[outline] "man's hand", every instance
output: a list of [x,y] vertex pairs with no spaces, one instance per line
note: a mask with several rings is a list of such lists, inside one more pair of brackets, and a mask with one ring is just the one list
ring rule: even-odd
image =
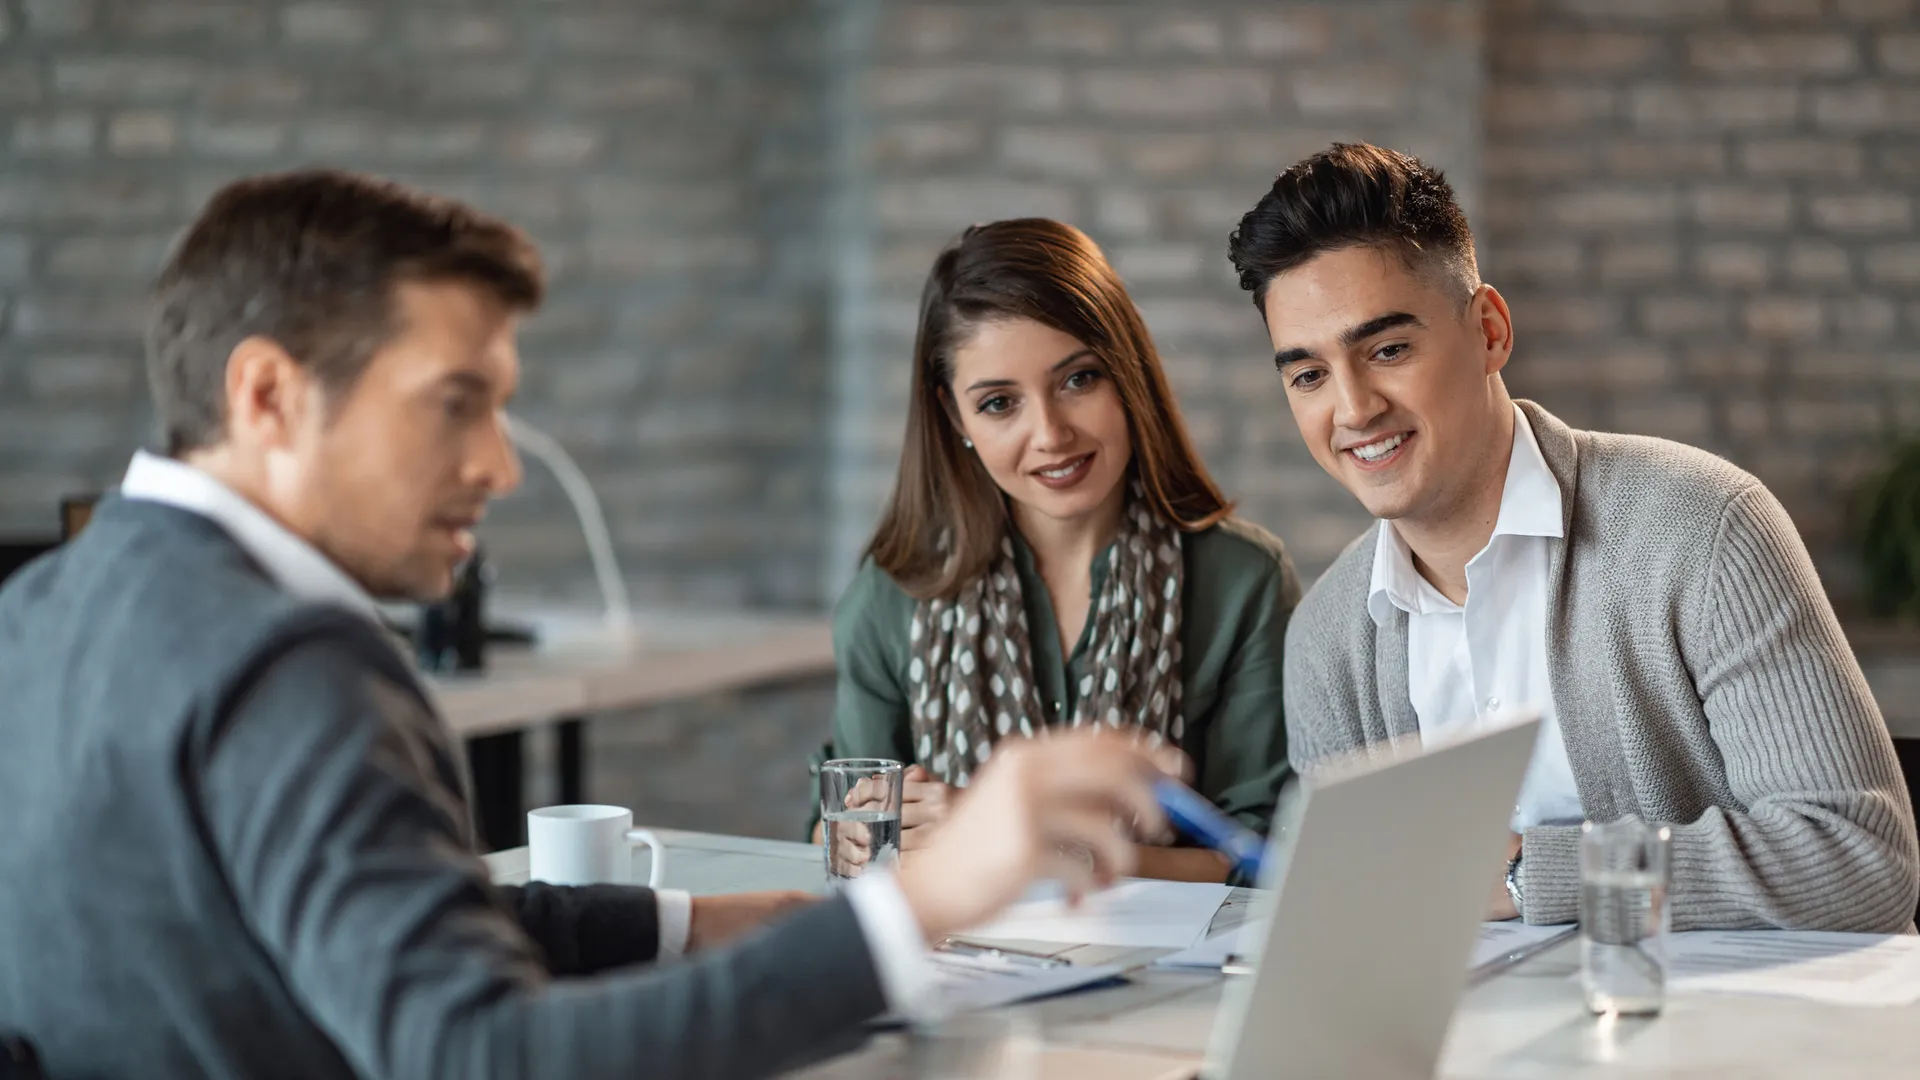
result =
[[958,789],[933,778],[931,773],[919,764],[912,764],[903,773],[902,834],[901,847],[902,853],[924,849],[931,841],[936,827],[946,820],[957,800]]
[[1522,848],[1522,836],[1518,834],[1510,834],[1510,838],[1502,861],[1499,868],[1499,875],[1494,892],[1489,919],[1493,921],[1502,921],[1518,918],[1520,914],[1515,908],[1506,886],[1505,874],[1507,865]]
[[689,952],[713,947],[748,933],[768,921],[796,908],[817,901],[817,897],[801,891],[765,891],[698,897],[692,899],[687,948]]
[[1133,868],[1135,855],[1130,837],[1135,827],[1158,830],[1165,822],[1150,785],[1159,772],[1185,777],[1187,760],[1172,747],[1150,747],[1135,737],[1109,730],[1079,729],[1039,740],[1009,739],[996,744],[995,753],[914,860],[901,864],[900,887],[929,941],[979,923],[1019,897],[1030,883],[1045,876],[1062,879],[1072,900],[1107,885]]

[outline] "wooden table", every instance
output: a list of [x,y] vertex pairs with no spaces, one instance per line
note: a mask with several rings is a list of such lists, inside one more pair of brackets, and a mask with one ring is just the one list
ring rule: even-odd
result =
[[[1843,1008],[1787,999],[1687,994],[1673,996],[1660,1018],[1607,1023],[1586,1014],[1578,992],[1578,942],[1571,942],[1493,978],[1470,991],[1461,1004],[1442,1062],[1443,1077],[1510,1080],[1560,1077],[1775,1080],[1895,1080],[1920,1076],[1920,1008]],[[1203,1059],[1225,980],[1218,975],[1139,967],[1125,986],[1076,994],[1017,1007],[1006,1014],[1027,1022],[1039,1041],[1036,1076],[1109,1080],[1154,1080]],[[669,848],[664,884],[703,893],[776,888],[824,890],[824,873],[818,846],[660,830]],[[801,1074],[811,1080],[872,1080],[906,1076],[915,1043],[911,1035],[877,1035],[855,1053],[814,1066]],[[1147,964],[1167,950],[1052,947],[1079,963]],[[499,881],[525,881],[527,855],[522,848],[487,857]],[[1250,894],[1239,890],[1215,922],[1216,933],[1237,922]],[[635,872],[646,873],[644,851]]]
[[451,731],[468,741],[478,827],[487,848],[502,848],[524,842],[523,731],[551,724],[557,727],[556,779],[558,803],[584,802],[585,717],[834,671],[831,625],[826,617],[707,611],[652,611],[636,614],[627,630],[616,632],[595,615],[566,611],[515,611],[509,606],[508,615],[530,625],[538,638],[534,647],[491,645],[484,671],[430,674],[426,683]]

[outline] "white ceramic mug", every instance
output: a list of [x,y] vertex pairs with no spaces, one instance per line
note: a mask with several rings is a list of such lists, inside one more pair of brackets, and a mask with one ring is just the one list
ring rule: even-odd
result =
[[632,846],[643,844],[651,851],[648,887],[659,888],[663,879],[664,845],[648,830],[632,828],[633,814],[626,808],[604,805],[562,805],[536,809],[528,812],[529,880],[558,885],[630,884]]

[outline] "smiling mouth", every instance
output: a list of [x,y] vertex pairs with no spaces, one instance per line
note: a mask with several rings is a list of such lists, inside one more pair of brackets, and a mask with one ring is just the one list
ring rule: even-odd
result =
[[1350,456],[1362,468],[1372,469],[1382,467],[1403,455],[1404,449],[1414,436],[1413,432],[1400,432],[1357,446],[1347,448],[1341,452]]
[[1041,470],[1033,470],[1032,475],[1042,484],[1055,489],[1070,487],[1082,480],[1090,470],[1091,463],[1095,455],[1090,452],[1064,462],[1057,466]]

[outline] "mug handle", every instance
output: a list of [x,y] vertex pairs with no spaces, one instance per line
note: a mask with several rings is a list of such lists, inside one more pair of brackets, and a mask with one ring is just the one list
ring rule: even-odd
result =
[[643,845],[650,849],[650,867],[647,888],[658,890],[661,886],[664,875],[665,846],[652,831],[645,829],[630,829],[625,835],[630,851],[632,845]]

